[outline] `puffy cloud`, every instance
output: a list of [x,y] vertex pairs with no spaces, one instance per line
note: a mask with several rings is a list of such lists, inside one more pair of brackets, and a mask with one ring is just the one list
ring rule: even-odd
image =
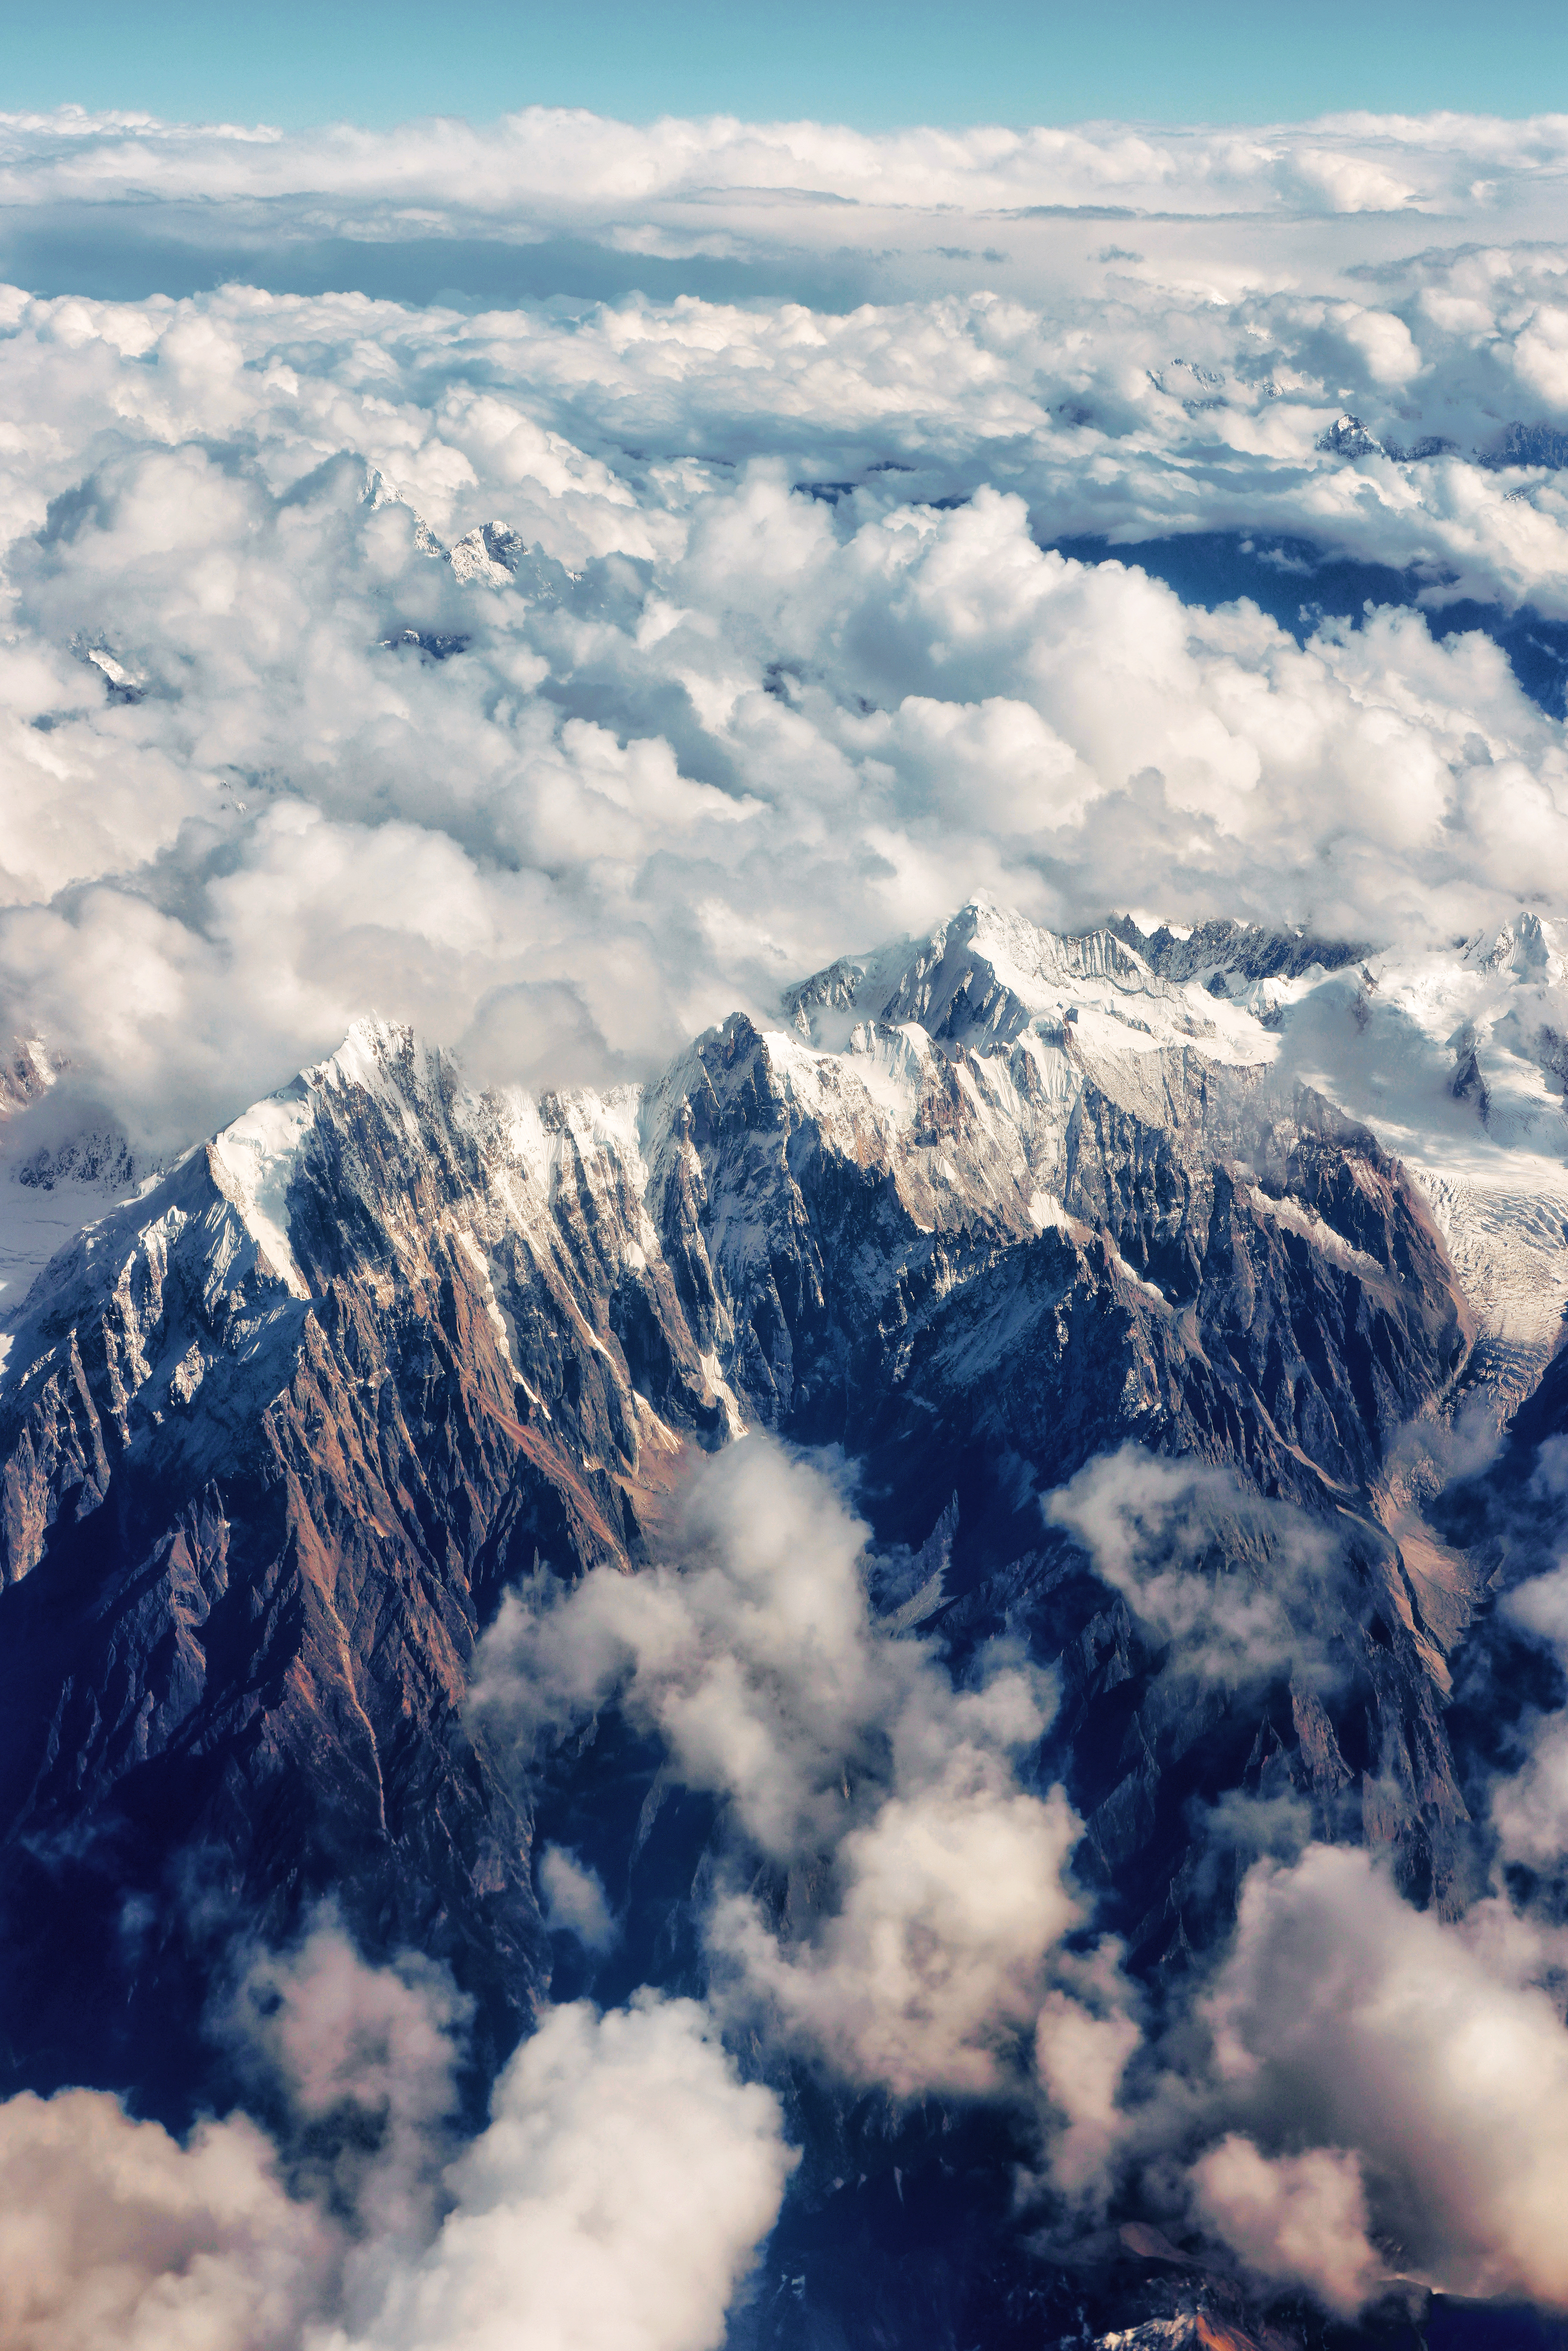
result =
[[1555,411],[1568,410],[1568,309],[1560,304],[1543,303],[1519,334],[1514,344],[1514,364],[1522,383]]
[[606,1950],[616,1939],[617,1928],[599,1873],[558,1844],[547,1844],[540,1854],[538,1871],[546,1923],[551,1931],[569,1931],[591,1951]]
[[[847,1833],[834,1856],[835,1901],[811,1933],[786,1938],[774,1930],[759,1905],[741,1894],[720,1898],[709,1926],[709,1943],[719,1959],[741,1969],[742,1982],[725,1986],[729,2001],[743,2009],[758,2001],[787,2038],[820,2051],[850,2079],[908,2097],[929,2091],[984,2096],[1009,2085],[1010,2043],[1038,2019],[1049,1960],[1063,1937],[1081,1921],[1082,1907],[1065,1881],[1066,1865],[1082,1829],[1060,1788],[1042,1800],[1009,1785],[988,1750],[974,1744],[959,1750],[936,1783],[886,1798],[865,1826]],[[1082,2012],[1063,1997],[1067,2019],[1051,2011],[1041,2027],[1048,2038]]]
[[16,2351],[160,2351],[175,2342],[194,2351],[294,2351],[308,2312],[332,2271],[333,2232],[313,2208],[286,2195],[268,2141],[243,2117],[201,2125],[183,2147],[159,2123],[133,2121],[108,2094],[71,2089],[45,2101],[26,2093],[0,2105],[0,2336]]
[[1490,1815],[1505,1859],[1521,1861],[1538,1869],[1560,1870],[1568,1855],[1568,1717],[1554,1714],[1539,1722],[1522,1764],[1515,1772],[1494,1782]]
[[1062,2126],[1050,2147],[1050,2175],[1056,2188],[1075,2200],[1104,2191],[1113,2181],[1128,2124],[1119,2101],[1124,2075],[1143,2038],[1133,1988],[1122,1970],[1120,1948],[1107,1937],[1092,1951],[1060,1959],[1056,1972],[1063,1979],[1045,1996],[1035,2028],[1035,2066],[1040,2090]]
[[642,1991],[628,2009],[600,2014],[583,2001],[551,2011],[497,2081],[488,2126],[447,2174],[453,2206],[424,2258],[392,2280],[383,2309],[364,2334],[312,2338],[316,2350],[497,2351],[520,2340],[555,2351],[714,2351],[724,2336],[727,2307],[777,2215],[793,2158],[784,2143],[779,2101],[763,2086],[741,2084],[702,2007]]
[[1294,175],[1303,193],[1314,193],[1325,200],[1333,212],[1343,214],[1403,209],[1416,199],[1418,191],[1410,180],[1387,169],[1374,154],[1303,144],[1291,157]]
[[[1568,1714],[1527,1714],[1520,1728],[1523,1749],[1511,1770],[1496,1773],[1491,1783],[1490,1815],[1503,1861],[1517,1861],[1553,1876],[1568,1863]],[[1508,1621],[1555,1655],[1560,1666],[1568,1666],[1568,1561],[1560,1556],[1550,1569],[1519,1583],[1502,1595],[1501,1613]],[[1560,1536],[1561,1498],[1568,1488],[1568,1445],[1559,1437],[1542,1444],[1530,1488],[1530,1499],[1555,1504],[1547,1528]]]
[[1120,1593],[1157,1645],[1172,1644],[1171,1671],[1239,1686],[1290,1672],[1309,1686],[1338,1677],[1323,1621],[1347,1584],[1340,1546],[1329,1531],[1290,1505],[1266,1502],[1242,1489],[1233,1475],[1190,1460],[1168,1460],[1130,1444],[1087,1465],[1070,1483],[1041,1499],[1046,1521],[1069,1531],[1089,1554],[1097,1574]]
[[[719,1876],[705,1927],[720,2012],[893,2095],[1028,2095],[1033,2034],[1050,2103],[1083,2130],[1071,2167],[1077,2186],[1098,2171],[1088,2152],[1114,2083],[1110,2043],[1127,2055],[1125,1989],[1111,1946],[1091,1960],[1062,1950],[1085,1915],[1069,1865],[1082,1828],[1060,1788],[1037,1794],[1026,1773],[1054,1705],[1049,1680],[1001,1644],[980,1656],[974,1677],[957,1686],[930,1643],[895,1635],[872,1616],[861,1562],[866,1532],[825,1470],[753,1434],[696,1468],[672,1542],[679,1564],[657,1564],[632,1578],[595,1570],[567,1592],[548,1578],[508,1598],[479,1652],[474,1703],[534,1753],[586,1715],[612,1705],[663,1741],[671,1775],[723,1801],[739,1866]],[[750,1888],[758,1853],[790,1869],[787,1917],[769,1908]],[[1072,2044],[1052,2059],[1059,2028]]]
[[1381,388],[1402,386],[1421,371],[1422,357],[1405,321],[1387,311],[1366,310],[1350,319],[1343,329],[1347,340],[1362,356],[1372,381]]
[[[1500,1902],[1483,1903],[1458,1923],[1411,1907],[1364,1852],[1312,1845],[1289,1868],[1260,1861],[1244,1884],[1234,1947],[1204,2001],[1224,2103],[1254,2144],[1227,2138],[1203,2159],[1196,2175],[1203,2205],[1243,2257],[1271,2275],[1295,2274],[1348,2304],[1361,2288],[1367,2238],[1399,2248],[1396,2266],[1458,2294],[1519,2294],[1559,2305],[1568,2303],[1568,2253],[1560,2221],[1568,2168],[1568,2037],[1558,2003],[1545,1985],[1562,1954]],[[1359,2165],[1370,2221],[1361,2231],[1354,2169]],[[1338,2258],[1326,2257],[1328,2232],[1343,2229]]]
[[727,1797],[747,1837],[768,1853],[788,1860],[833,1842],[846,1817],[845,1772],[861,1779],[883,1770],[887,1724],[935,1677],[921,1645],[889,1641],[872,1621],[857,1566],[868,1534],[830,1479],[757,1433],[699,1466],[687,1489],[674,1547],[682,1564],[659,1563],[633,1577],[596,1570],[568,1589],[547,1573],[509,1593],[477,1653],[472,1704],[529,1746],[612,1702],[666,1741],[672,1767],[688,1785]]
[[1369,2298],[1385,2267],[1367,2238],[1366,2202],[1358,2162],[1354,2156],[1321,2147],[1298,2156],[1267,2158],[1244,2136],[1232,2132],[1198,2161],[1193,2174],[1203,2215],[1251,2269],[1270,2280],[1304,2287],[1332,2310],[1351,2317]]
[[383,1969],[368,1966],[329,1909],[292,1951],[252,1953],[216,2017],[217,2027],[242,2071],[281,2105],[292,2152],[291,2184],[338,2216],[371,2251],[350,2259],[350,2296],[365,2290],[355,2266],[375,2275],[392,2243],[418,2246],[432,2229],[456,2098],[454,2078],[468,2008],[444,1971],[413,1952]]

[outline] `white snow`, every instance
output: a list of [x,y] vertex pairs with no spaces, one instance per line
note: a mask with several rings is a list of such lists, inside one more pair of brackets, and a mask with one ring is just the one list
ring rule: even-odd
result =
[[217,1136],[212,1147],[214,1165],[227,1180],[230,1195],[248,1231],[294,1295],[304,1300],[310,1294],[295,1259],[289,1232],[287,1193],[303,1140],[316,1113],[304,1079],[257,1103]]
[[86,657],[114,685],[134,690],[140,688],[146,683],[140,674],[130,670],[103,648],[92,648],[88,650]]
[[123,1198],[135,1196],[136,1186],[116,1191],[97,1184],[59,1181],[49,1189],[20,1184],[9,1170],[0,1176],[0,1316],[21,1305],[41,1269],[57,1251],[68,1246],[85,1228],[104,1217]]
[[[1023,1232],[1067,1228],[1061,1196],[1067,1123],[1087,1079],[1148,1122],[1168,1116],[1172,1071],[1193,1057],[1258,1076],[1268,1094],[1288,1103],[1298,1082],[1315,1087],[1401,1157],[1428,1200],[1481,1334],[1468,1387],[1488,1390],[1500,1413],[1526,1391],[1562,1337],[1568,1297],[1568,966],[1552,926],[1526,909],[1487,934],[1329,973],[1321,967],[1216,998],[1201,981],[1167,982],[1107,933],[1061,938],[977,900],[924,941],[904,941],[833,967],[824,986],[844,1000],[761,1033],[769,1078],[796,1113],[820,1123],[829,1148],[891,1169],[922,1229],[983,1212]],[[505,1226],[542,1233],[563,1179],[591,1187],[626,1268],[644,1271],[660,1252],[647,1196],[683,1152],[682,1105],[698,1073],[688,1052],[654,1086],[576,1092],[540,1102],[519,1089],[455,1093],[440,1058],[404,1029],[374,1019],[356,1024],[338,1053],[226,1127],[211,1146],[214,1173],[258,1247],[296,1297],[308,1295],[291,1244],[287,1194],[319,1102],[340,1088],[362,1086],[414,1144],[437,1122],[475,1137],[489,1197],[457,1238],[478,1274],[485,1307],[509,1362],[509,1334],[486,1250]],[[0,1172],[0,1313],[16,1306],[46,1259],[121,1196],[110,1188],[64,1181],[45,1191]],[[1296,1232],[1333,1262],[1371,1277],[1376,1264],[1300,1202],[1267,1196],[1238,1167],[1257,1212]],[[716,1353],[703,1366],[735,1432],[745,1423]],[[1125,1278],[1155,1299],[1158,1288],[1127,1267]]]
[[709,1352],[701,1355],[699,1359],[708,1384],[724,1408],[729,1433],[733,1438],[744,1435],[747,1426],[733,1391],[725,1379],[716,1353]]
[[508,1364],[515,1370],[507,1324],[497,1298],[487,1258],[471,1232],[460,1228],[457,1235],[459,1244],[480,1277],[482,1300],[486,1315],[497,1333],[502,1355]]
[[1381,1280],[1385,1279],[1384,1270],[1373,1257],[1354,1247],[1316,1213],[1290,1196],[1275,1197],[1254,1184],[1247,1184],[1244,1190],[1255,1213],[1301,1235],[1321,1254],[1345,1270]]
[[1068,1229],[1069,1222],[1063,1204],[1054,1195],[1037,1189],[1030,1193],[1028,1202],[1029,1215],[1038,1229],[1041,1231],[1051,1228],[1064,1232]]

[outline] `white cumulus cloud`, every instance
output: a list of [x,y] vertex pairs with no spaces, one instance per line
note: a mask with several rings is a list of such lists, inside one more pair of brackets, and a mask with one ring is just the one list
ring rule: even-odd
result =
[[[383,2309],[351,2351],[498,2351],[520,2340],[553,2351],[717,2351],[730,2302],[777,2214],[793,2159],[784,2142],[779,2102],[767,2088],[741,2083],[699,2005],[642,1992],[630,2008],[600,2014],[583,2001],[552,2011],[497,2081],[488,2126],[447,2174],[453,2206],[423,2261],[392,2278]],[[350,2337],[316,2337],[312,2351],[350,2351]]]
[[[1059,2116],[1084,2126],[1071,2168],[1081,2186],[1100,2168],[1084,2150],[1104,2123],[1114,2076],[1136,2038],[1113,1948],[1086,1961],[1061,1948],[1087,1914],[1069,1869],[1082,1827],[1060,1787],[1036,1792],[1026,1769],[1055,1708],[1050,1680],[1001,1644],[980,1658],[975,1678],[956,1686],[933,1644],[894,1634],[872,1615],[861,1564],[867,1532],[825,1471],[754,1433],[696,1468],[674,1539],[675,1559],[629,1577],[599,1569],[565,1592],[548,1577],[508,1597],[478,1656],[474,1703],[532,1752],[610,1705],[663,1740],[672,1777],[722,1799],[740,1866],[718,1877],[705,1928],[719,2011],[778,2044],[818,2057],[841,2076],[908,2098],[927,2092],[1028,2098],[1033,2064]],[[750,1889],[758,1853],[791,1870],[785,1919]]]
[[267,2138],[243,2117],[202,2125],[183,2147],[154,2121],[133,2122],[113,2096],[72,2089],[45,2101],[26,2093],[0,2105],[0,2336],[16,2351],[161,2351],[175,2342],[194,2351],[293,2351],[315,2297],[330,2276],[335,2234],[314,2210],[286,2195]]
[[1215,2038],[1218,2078],[1253,2146],[1249,2153],[1229,2138],[1203,2160],[1197,2176],[1204,2206],[1243,2256],[1271,2274],[1312,2277],[1310,2246],[1336,2226],[1343,2231],[1340,2261],[1323,2271],[1331,2292],[1353,2301],[1365,2256],[1354,2178],[1358,2165],[1373,2237],[1398,2249],[1396,2265],[1458,2294],[1526,2295],[1556,2305],[1568,2302],[1568,2247],[1560,2222],[1568,2168],[1568,2031],[1548,1984],[1561,1953],[1501,1903],[1484,1903],[1458,1923],[1410,1907],[1364,1852],[1312,1845],[1291,1868],[1260,1861],[1244,1885],[1234,1948],[1203,2004]]
[[1230,2133],[1194,2166],[1202,2213],[1250,2267],[1270,2280],[1304,2287],[1332,2310],[1350,2317],[1367,2301],[1385,2267],[1367,2238],[1366,2203],[1358,2163],[1354,2156],[1321,2147],[1301,2155],[1267,2158],[1244,2135]]

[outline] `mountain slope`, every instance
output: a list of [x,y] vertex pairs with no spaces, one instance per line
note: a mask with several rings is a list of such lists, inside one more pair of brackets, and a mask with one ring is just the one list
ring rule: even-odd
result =
[[[1077,1691],[1064,1769],[1091,1824],[1090,1851],[1155,1956],[1184,1941],[1181,1802],[1198,1734],[1231,1775],[1270,1752],[1304,1785],[1360,1793],[1363,1833],[1396,1846],[1412,1884],[1444,1883],[1458,1802],[1439,1714],[1443,1639],[1383,1521],[1389,1447],[1463,1375],[1475,1322],[1418,1191],[1368,1133],[1270,1063],[1269,1009],[1164,978],[1112,933],[1068,942],[976,906],[927,941],[835,967],[795,992],[776,1031],[736,1015],[646,1089],[601,1097],[475,1096],[447,1059],[375,1024],[77,1239],[12,1315],[0,1406],[0,1832],[11,1855],[9,1939],[38,2045],[15,2049],[23,2074],[81,2067],[80,2015],[119,2018],[94,2062],[108,2079],[128,2078],[141,2001],[183,1999],[235,1918],[275,1936],[329,1889],[370,1951],[412,1943],[450,1961],[504,2047],[549,1981],[549,1957],[533,1889],[528,1799],[462,1709],[471,1648],[507,1585],[539,1562],[561,1576],[644,1559],[684,1454],[754,1424],[862,1460],[862,1501],[887,1556],[912,1556],[945,1523],[944,1576],[924,1615],[959,1646],[1009,1612]],[[1306,1692],[1267,1699],[1222,1738],[1170,1706],[1123,1604],[1063,1566],[1035,1498],[1125,1438],[1218,1466],[1348,1536],[1354,1576],[1334,1632],[1349,1660],[1338,1723]]]

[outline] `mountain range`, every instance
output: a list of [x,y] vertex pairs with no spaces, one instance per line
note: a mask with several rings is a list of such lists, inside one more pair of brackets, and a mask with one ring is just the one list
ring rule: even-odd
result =
[[[1205,1968],[1230,1931],[1248,1850],[1218,1826],[1228,1804],[1286,1795],[1310,1811],[1315,1834],[1384,1858],[1410,1901],[1456,1916],[1481,1889],[1466,1659],[1484,1656],[1490,1591],[1500,1573],[1479,1479],[1568,1425],[1556,1341],[1568,1298],[1568,986],[1550,928],[1524,915],[1421,962],[1383,957],[1368,944],[1217,923],[1186,933],[1129,919],[1067,938],[977,900],[928,936],[849,956],[791,989],[770,1021],[741,1011],[643,1085],[535,1095],[475,1088],[450,1054],[391,1023],[367,1021],[330,1055],[172,1164],[140,1176],[119,1137],[28,1154],[28,1123],[51,1078],[46,1045],[23,1050],[10,1086],[9,1182],[17,1264],[40,1228],[56,1250],[0,1295],[0,1923],[8,2090],[88,2082],[185,2122],[237,2095],[222,2043],[203,2029],[236,1934],[282,1947],[329,1901],[371,1961],[413,1950],[447,1969],[473,2006],[472,2099],[549,2002],[701,1989],[699,1908],[721,1808],[669,1792],[664,1760],[634,1729],[609,1719],[535,1769],[471,1698],[476,1654],[509,1592],[670,1558],[691,1467],[752,1431],[838,1465],[868,1531],[863,1573],[887,1639],[932,1644],[959,1679],[985,1644],[1009,1643],[1054,1677],[1061,1698],[1034,1768],[1060,1783],[1083,1826],[1075,1869],[1135,1983],[1156,2004]],[[981,2101],[909,2104],[836,2085],[802,2063],[773,2068],[804,2156],[760,2280],[736,2326],[759,2345],[1318,2339],[1306,2305],[1266,2323],[1222,2264],[1181,2250],[1130,2206],[1072,2255],[1041,2252],[1012,2216],[1009,2181],[1026,2152],[1020,2124]],[[1178,1643],[1052,1500],[1128,1446],[1223,1480],[1189,1572],[1218,1588],[1264,1592],[1290,1642],[1254,1668],[1191,1679]],[[564,1938],[541,1895],[538,1856],[554,1840],[591,1861],[625,1926],[612,1957]],[[1322,1573],[1298,1573],[1281,1524],[1307,1529]],[[1472,1476],[1459,1437],[1514,1433]]]

